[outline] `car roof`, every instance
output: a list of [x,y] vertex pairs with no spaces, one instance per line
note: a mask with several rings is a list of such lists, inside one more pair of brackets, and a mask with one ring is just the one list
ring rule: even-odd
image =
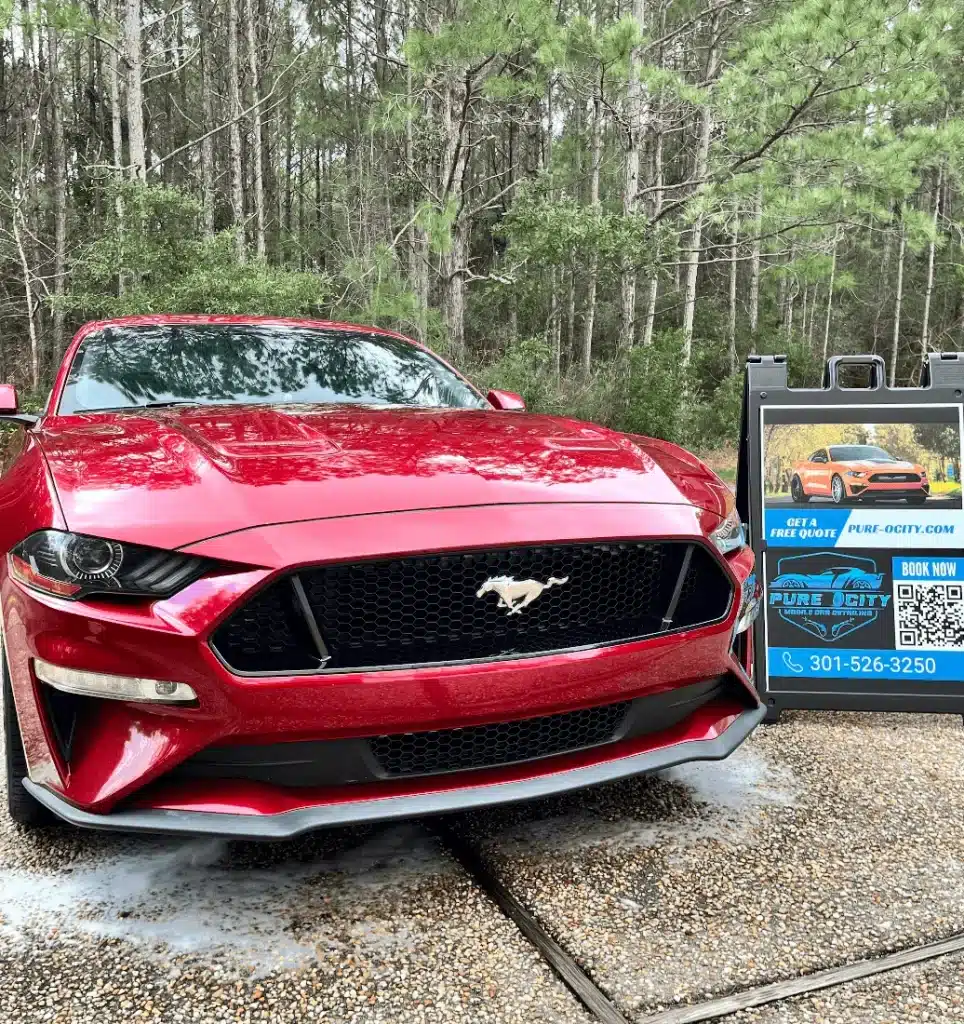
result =
[[267,325],[317,328],[355,332],[359,331],[393,337],[418,345],[417,341],[397,332],[370,325],[310,318],[222,314],[142,314],[87,322],[77,332],[75,338],[109,327],[215,325],[231,325],[246,326]]

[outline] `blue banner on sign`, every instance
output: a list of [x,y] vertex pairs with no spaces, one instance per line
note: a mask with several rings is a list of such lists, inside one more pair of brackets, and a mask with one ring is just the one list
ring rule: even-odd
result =
[[900,557],[893,558],[893,575],[896,580],[964,581],[964,558],[942,557]]
[[770,647],[768,651],[768,672],[769,676],[835,679],[871,679],[928,681],[959,683],[964,676],[964,651],[935,651],[923,650],[919,652],[887,650],[836,650],[831,653],[811,648]]
[[789,510],[765,510],[766,540],[769,546],[790,548],[803,547],[836,547],[851,514],[850,510],[833,508],[805,512]]
[[786,548],[887,548],[955,548],[959,550],[964,546],[964,511],[947,509],[921,510],[893,506],[884,508],[862,507],[849,509],[816,507],[807,511],[777,508],[765,510],[765,533],[768,546]]

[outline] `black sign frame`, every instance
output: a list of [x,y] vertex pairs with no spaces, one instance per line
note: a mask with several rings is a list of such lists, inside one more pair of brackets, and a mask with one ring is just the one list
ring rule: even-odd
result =
[[[764,589],[763,606],[754,627],[754,681],[768,712],[765,721],[776,722],[784,709],[920,712],[964,714],[964,672],[959,680],[937,683],[862,677],[858,688],[853,680],[817,680],[801,677],[792,688],[768,678],[767,623],[767,549],[765,523],[764,409],[813,409],[807,422],[820,424],[820,412],[855,408],[877,411],[894,423],[895,409],[961,406],[964,395],[964,353],[930,353],[922,368],[920,387],[888,387],[883,359],[876,355],[837,356],[828,361],[821,388],[789,388],[786,355],[750,355],[746,367],[736,491],[737,508],[748,529],[750,542],[756,555],[758,576]],[[867,375],[869,387],[845,386],[849,368]],[[964,558],[964,547],[948,553]],[[835,423],[835,417],[821,422]]]

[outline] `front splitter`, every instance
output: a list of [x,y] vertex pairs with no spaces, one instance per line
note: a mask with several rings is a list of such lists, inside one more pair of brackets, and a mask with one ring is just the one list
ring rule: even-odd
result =
[[664,769],[686,762],[725,759],[744,741],[766,714],[763,706],[741,712],[724,732],[714,738],[686,741],[601,763],[528,779],[435,792],[376,798],[302,808],[275,814],[230,813],[160,809],[119,810],[105,815],[86,812],[29,779],[22,780],[29,793],[58,817],[78,827],[114,831],[206,836],[252,840],[285,840],[323,828],[407,818],[467,810],[541,798]]

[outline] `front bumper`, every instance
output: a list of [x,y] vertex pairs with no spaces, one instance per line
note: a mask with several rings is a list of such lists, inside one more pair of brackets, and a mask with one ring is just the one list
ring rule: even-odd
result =
[[851,497],[880,498],[897,498],[928,496],[931,490],[928,483],[910,483],[904,482],[888,483],[870,482],[848,483],[848,491]]
[[284,840],[321,828],[469,810],[545,797],[663,769],[694,760],[722,760],[731,754],[747,737],[766,714],[762,706],[717,718],[710,708],[689,726],[697,738],[670,742],[622,758],[521,780],[330,804],[322,804],[271,814],[192,811],[158,808],[126,809],[107,814],[88,813],[27,778],[23,783],[32,796],[60,818],[78,827],[129,832],[176,834],[199,834],[249,840]]
[[[704,538],[720,521],[688,506],[647,506],[641,531],[639,506],[550,506],[536,510],[466,509],[392,515],[390,533],[384,516],[266,528],[239,539],[222,538],[195,551],[213,557],[257,560],[260,568],[200,580],[172,598],[149,605],[87,601],[76,604],[30,592],[8,577],[0,587],[9,664],[30,775],[28,789],[63,818],[93,827],[149,820],[156,823],[128,827],[281,836],[323,825],[450,810],[558,792],[695,758],[724,756],[746,735],[735,722],[748,722],[759,704],[745,671],[749,660],[732,636],[740,602],[735,600],[726,621],[668,636],[611,647],[506,661],[309,676],[241,677],[230,673],[207,643],[213,631],[253,589],[297,564],[368,557],[385,549],[387,536],[394,552],[585,539],[587,534],[609,538],[641,535]],[[219,746],[350,740],[387,734],[452,729],[554,714],[639,698],[722,677],[733,682],[727,696],[700,708],[678,726],[578,755],[549,758],[507,768],[352,785],[296,789],[233,779],[176,781],[177,769],[200,752]],[[53,727],[47,693],[34,672],[35,659],[86,671],[182,682],[198,693],[197,707],[151,706],[114,700],[91,700],[67,748]],[[752,554],[745,550],[725,562],[736,592],[752,569]]]

